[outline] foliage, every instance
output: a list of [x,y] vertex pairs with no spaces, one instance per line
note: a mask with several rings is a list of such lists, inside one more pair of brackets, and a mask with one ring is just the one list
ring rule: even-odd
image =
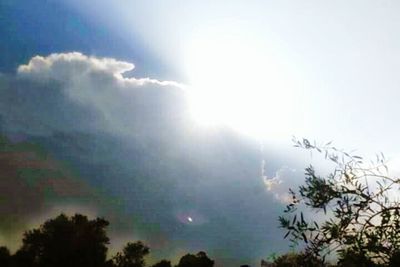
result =
[[171,262],[166,260],[161,260],[161,261],[153,265],[152,267],[171,267]]
[[134,243],[129,243],[123,248],[123,252],[121,253],[117,253],[117,254],[113,259],[114,262],[117,267],[143,267],[145,266],[145,262],[144,257],[149,254],[150,251],[149,248],[140,241],[138,241]]
[[[280,226],[287,230],[285,237],[289,237],[293,245],[298,245],[300,241],[305,244],[307,252],[324,259],[328,253],[337,253],[343,262],[350,259],[354,259],[356,255],[364,257],[366,266],[372,262],[386,264],[394,260],[394,256],[400,251],[400,210],[399,201],[393,197],[394,191],[399,189],[400,179],[389,177],[385,159],[383,154],[377,156],[376,160],[367,164],[362,157],[340,150],[332,146],[330,142],[324,145],[311,144],[307,139],[298,140],[294,138],[295,146],[304,149],[321,153],[333,164],[333,171],[325,176],[318,175],[312,165],[305,169],[305,184],[299,187],[298,191],[290,190],[292,201],[286,207],[284,216],[279,217]],[[303,212],[305,210],[310,211],[312,219],[307,219]],[[322,222],[318,221],[317,217],[322,217]],[[323,211],[323,216],[317,216],[322,213]],[[363,263],[360,259],[359,264]]]
[[2,246],[1,248],[0,246],[0,266],[2,266],[6,267],[10,266],[11,262],[11,257],[10,252],[7,247]]
[[[78,214],[71,217],[62,214],[53,219],[49,219],[37,229],[29,230],[24,233],[22,245],[12,256],[8,248],[0,246],[0,267],[92,267],[145,267],[146,263],[144,258],[149,254],[150,250],[147,246],[140,241],[134,242],[129,242],[124,246],[123,250],[107,260],[106,256],[109,239],[106,234],[106,227],[110,224],[106,220],[99,218],[90,221],[86,216]],[[187,254],[182,257],[176,267],[213,267],[214,261],[208,258],[205,252],[200,251],[196,254]],[[166,260],[161,260],[151,267],[171,267],[171,262]]]
[[380,265],[375,263],[369,258],[364,254],[360,254],[359,252],[351,251],[353,250],[349,250],[347,251],[343,251],[340,256],[340,258],[337,265],[339,267],[377,267],[382,265]]
[[214,261],[208,258],[208,257],[205,252],[201,252],[203,251],[199,252],[195,255],[191,254],[187,254],[182,257],[179,262],[177,266],[178,267],[213,267],[214,265]]
[[109,224],[106,220],[98,218],[94,220],[90,220],[85,216],[77,214],[71,217],[62,214],[55,218],[47,221],[37,229],[35,229],[25,232],[22,246],[15,255],[18,265],[29,266],[53,267],[51,266],[66,267],[72,266],[81,267],[95,267],[102,266],[106,260],[107,246],[109,239],[106,234],[105,229]]
[[326,266],[320,259],[312,255],[304,253],[295,253],[291,252],[293,253],[288,253],[281,256],[276,259],[275,258],[274,265],[276,267],[305,267],[303,266],[312,267],[319,267]]

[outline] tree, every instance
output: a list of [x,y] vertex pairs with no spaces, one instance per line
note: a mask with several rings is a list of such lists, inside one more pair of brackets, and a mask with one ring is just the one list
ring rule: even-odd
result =
[[140,241],[133,243],[127,243],[127,245],[123,248],[123,252],[121,253],[117,253],[117,254],[113,259],[114,262],[117,267],[143,267],[145,266],[145,262],[144,257],[149,254],[150,251],[149,248]]
[[397,252],[392,255],[388,265],[388,267],[395,267],[400,266],[400,252]]
[[11,257],[9,249],[7,247],[1,246],[0,249],[0,266],[2,266],[6,267],[10,266],[11,262]]
[[171,262],[166,260],[161,260],[161,261],[153,265],[152,267],[171,267]]
[[295,253],[291,252],[280,256],[275,260],[273,266],[276,267],[305,267],[303,266],[310,267],[321,267],[326,266],[321,260],[313,255],[312,255],[305,253]]
[[378,267],[379,265],[375,263],[369,258],[366,255],[362,254],[356,252],[351,250],[348,250],[341,253],[340,258],[337,265],[339,267]]
[[105,229],[109,224],[106,220],[98,218],[90,221],[86,216],[77,214],[71,217],[62,214],[55,218],[47,221],[37,229],[35,229],[25,232],[22,246],[17,252],[14,257],[17,266],[30,266],[51,267],[55,266],[62,267],[68,267],[72,266],[79,267],[95,267],[104,266],[106,258],[107,249],[106,245],[110,242],[106,234]]
[[[383,264],[394,262],[400,250],[400,205],[398,198],[394,197],[395,191],[399,189],[400,179],[389,177],[384,154],[377,156],[376,160],[368,164],[359,156],[339,150],[328,143],[324,145],[311,144],[307,139],[294,140],[295,146],[314,152],[322,153],[333,165],[333,171],[325,176],[319,176],[312,165],[305,169],[305,184],[299,187],[297,191],[290,190],[292,200],[285,209],[285,215],[279,218],[281,227],[287,230],[285,237],[289,237],[293,245],[303,242],[308,252],[316,256],[324,258],[328,253],[337,253],[340,259],[339,264],[358,257],[358,267],[362,263],[369,267],[371,262]],[[314,217],[315,212],[324,213],[322,220],[306,219],[305,211],[309,212]]]
[[208,258],[208,257],[205,252],[201,251],[195,255],[191,254],[187,254],[182,257],[179,262],[177,266],[178,267],[213,267],[214,265],[214,261]]

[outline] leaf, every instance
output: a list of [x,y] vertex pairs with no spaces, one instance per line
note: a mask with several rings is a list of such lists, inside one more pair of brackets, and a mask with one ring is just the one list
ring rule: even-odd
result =
[[330,141],[326,143],[325,146],[328,146],[332,144],[332,141]]
[[304,241],[306,242],[304,243],[308,243],[308,241],[306,235],[303,233],[301,233],[302,236]]
[[284,239],[286,239],[290,233],[290,231],[289,231],[285,234]]

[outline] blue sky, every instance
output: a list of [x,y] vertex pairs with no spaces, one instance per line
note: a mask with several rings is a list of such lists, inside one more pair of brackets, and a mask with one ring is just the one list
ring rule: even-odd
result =
[[137,72],[144,75],[156,74],[161,75],[167,75],[168,70],[163,62],[151,54],[145,43],[140,40],[124,40],[116,33],[106,27],[102,24],[96,24],[97,22],[85,16],[64,1],[22,1],[24,0],[10,1],[6,0],[1,2],[1,20],[4,27],[1,27],[1,34],[6,41],[2,42],[2,50],[6,51],[1,60],[1,70],[4,72],[13,72],[20,64],[25,62],[35,55],[46,55],[55,52],[63,52],[78,51],[94,55],[114,57],[134,62],[140,66]]
[[[302,3],[295,1],[145,1],[5,0],[0,3],[0,130],[10,143],[2,153],[11,153],[12,157],[1,164],[19,167],[4,173],[16,173],[15,179],[9,179],[7,189],[23,192],[21,202],[10,202],[21,218],[13,229],[0,224],[0,241],[14,247],[23,228],[34,225],[51,213],[79,211],[111,218],[113,247],[117,249],[128,239],[143,239],[154,248],[154,258],[176,258],[188,251],[206,250],[220,265],[256,263],[270,253],[289,249],[277,225],[277,218],[283,207],[288,187],[302,183],[302,167],[319,160],[291,148],[291,135],[324,141],[334,140],[337,146],[367,154],[382,151],[395,161],[400,157],[397,146],[399,133],[397,102],[399,98],[397,71],[400,53],[398,5],[395,1],[307,1]],[[17,162],[33,149],[39,173]],[[3,208],[0,212],[11,218],[10,209]],[[9,149],[20,151],[23,146],[22,154],[12,154]],[[26,205],[33,207],[24,215]]]

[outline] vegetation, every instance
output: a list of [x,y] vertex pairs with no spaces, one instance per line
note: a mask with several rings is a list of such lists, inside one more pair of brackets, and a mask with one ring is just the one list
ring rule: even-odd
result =
[[[109,239],[105,230],[109,224],[105,219],[99,218],[91,220],[83,215],[77,214],[70,217],[63,214],[48,220],[36,229],[25,231],[22,242],[22,246],[13,254],[5,247],[0,247],[0,267],[85,267],[89,266],[104,267],[147,267],[145,259],[150,253],[150,248],[140,241],[132,242],[128,242],[121,251],[107,258]],[[275,258],[274,262],[263,266],[283,267],[288,266],[307,266],[309,267],[320,266],[321,261],[315,257],[310,257],[302,253],[297,254],[292,253]],[[201,251],[195,254],[187,254],[182,256],[175,267],[214,267],[214,261],[209,258],[205,252]],[[171,261],[166,260],[161,260],[150,267],[172,267]]]
[[195,255],[189,254],[188,254],[182,257],[179,262],[177,266],[180,267],[211,267],[214,265],[214,261],[210,260],[207,256],[205,252],[200,252]]
[[276,267],[305,267],[303,266],[312,267],[317,267],[326,266],[321,260],[316,257],[312,255],[307,255],[304,253],[288,253],[277,258],[274,262]]
[[[297,191],[290,190],[292,200],[285,209],[285,215],[279,218],[281,227],[287,230],[285,237],[289,238],[294,246],[303,243],[307,253],[323,260],[329,254],[337,255],[339,260],[338,266],[398,266],[400,251],[400,207],[398,199],[395,195],[400,187],[400,179],[389,177],[385,159],[383,155],[377,156],[376,160],[367,164],[362,157],[336,149],[330,143],[323,145],[312,144],[306,139],[293,141],[297,147],[323,154],[326,159],[333,163],[333,171],[325,176],[319,176],[312,165],[305,169],[305,184],[299,187]],[[310,215],[311,219],[307,219],[306,213]]]
[[[284,238],[289,238],[293,246],[301,245],[301,252],[293,252],[273,257],[272,262],[262,261],[260,266],[267,267],[323,267],[334,266],[326,263],[326,256],[330,255],[337,258],[337,267],[389,267],[400,266],[400,204],[397,195],[400,188],[400,179],[389,176],[384,155],[377,156],[376,160],[367,164],[361,157],[335,148],[329,143],[323,145],[311,144],[307,139],[295,140],[295,146],[322,154],[332,165],[332,172],[326,175],[319,175],[312,165],[305,169],[305,183],[296,190],[290,190],[291,202],[287,205],[283,216],[279,217],[280,226],[287,230]],[[24,233],[21,247],[13,254],[5,247],[0,247],[0,266],[11,267],[147,267],[146,258],[150,252],[150,248],[140,241],[128,242],[121,251],[112,256],[108,256],[109,239],[106,232],[109,222],[102,218],[90,219],[83,215],[66,216],[62,214],[54,218],[48,220],[36,229],[29,230]],[[201,251],[196,254],[183,255],[175,267],[214,267],[214,261]],[[162,260],[152,265],[152,267],[172,267],[171,261]]]
[[[37,229],[30,230],[25,232],[22,241],[22,246],[12,255],[6,247],[0,247],[0,266],[3,267],[110,267],[146,267],[145,257],[150,253],[150,249],[140,241],[134,242],[128,242],[124,247],[122,251],[108,259],[107,258],[109,239],[106,233],[106,229],[109,224],[105,219],[99,218],[91,220],[83,215],[77,214],[71,217],[62,214],[53,219],[49,219]],[[200,252],[195,255],[189,254],[183,256],[176,267],[213,267],[214,261],[208,258],[205,252]],[[166,260],[162,260],[152,266],[154,267],[171,267],[171,262]]]
[[170,261],[165,260],[161,260],[161,261],[153,265],[152,267],[170,267],[172,266]]
[[150,251],[148,247],[144,245],[141,241],[139,241],[135,243],[129,243],[123,248],[123,252],[121,253],[117,253],[117,255],[113,257],[112,262],[114,263],[113,265],[120,267],[143,267],[145,266],[145,262],[144,257],[149,254]]

